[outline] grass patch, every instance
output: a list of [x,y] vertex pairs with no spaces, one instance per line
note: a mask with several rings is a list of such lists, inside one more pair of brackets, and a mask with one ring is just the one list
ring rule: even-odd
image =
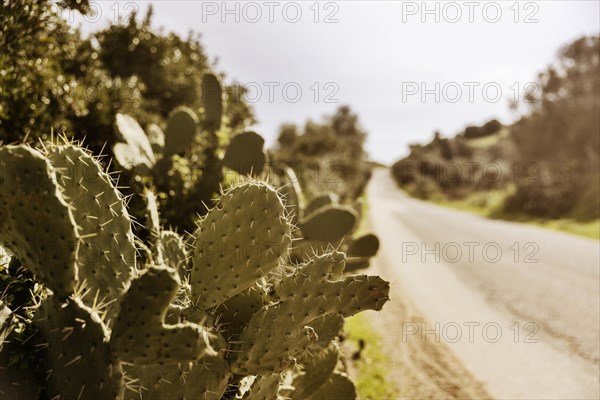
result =
[[572,218],[550,219],[535,218],[521,213],[508,213],[502,210],[502,206],[506,197],[510,194],[510,190],[495,190],[497,191],[477,192],[472,193],[461,199],[450,199],[440,195],[432,196],[431,201],[436,204],[447,207],[475,213],[489,218],[529,224],[593,239],[600,240],[600,219],[596,219],[589,221],[580,221]]
[[346,340],[350,341],[353,348],[359,349],[359,341],[363,340],[366,344],[359,359],[355,360],[349,360],[352,364],[356,372],[356,385],[359,399],[371,400],[394,399],[400,397],[397,389],[389,378],[389,372],[393,370],[391,367],[391,363],[386,353],[382,351],[381,338],[377,332],[371,327],[368,317],[363,314],[358,314],[354,316],[346,319],[345,324]]

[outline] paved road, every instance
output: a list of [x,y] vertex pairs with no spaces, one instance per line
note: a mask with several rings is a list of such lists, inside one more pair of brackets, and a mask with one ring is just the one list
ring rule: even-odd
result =
[[386,169],[375,170],[368,190],[371,225],[383,240],[379,258],[384,260],[384,277],[401,286],[403,293],[391,293],[392,302],[395,296],[409,296],[426,319],[424,323],[403,322],[400,315],[390,334],[394,336],[399,346],[410,336],[420,335],[421,340],[444,342],[461,362],[485,387],[492,396],[502,399],[600,399],[599,337],[600,323],[600,247],[598,242],[531,226],[487,219],[474,215],[437,206],[410,198],[397,188]]

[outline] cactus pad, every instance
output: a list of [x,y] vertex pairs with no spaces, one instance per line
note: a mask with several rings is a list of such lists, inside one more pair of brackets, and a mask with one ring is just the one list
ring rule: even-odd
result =
[[292,168],[287,167],[285,168],[284,183],[282,189],[281,189],[285,197],[285,204],[292,209],[290,212],[291,222],[295,225],[297,225],[298,221],[303,214],[304,204],[303,194],[300,186],[298,177]]
[[81,238],[78,254],[79,282],[85,282],[85,286],[89,291],[89,295],[83,297],[84,302],[90,307],[95,298],[111,303],[125,293],[135,272],[136,252],[130,218],[121,195],[114,185],[109,175],[104,172],[98,161],[81,148],[73,145],[51,146],[46,155],[54,167],[66,201],[70,204],[73,216],[78,225]]
[[[276,372],[286,368],[294,358],[302,354],[318,340],[317,334],[309,325],[320,316],[335,313],[348,317],[367,309],[379,310],[388,299],[389,284],[378,277],[357,275],[341,279],[345,257],[343,253],[336,252],[315,258],[298,269],[292,274],[284,278],[275,289],[275,297],[279,302],[265,307],[253,316],[247,328],[243,331],[233,352],[232,370],[236,372],[256,374],[271,368]],[[315,336],[308,341],[304,339],[304,334]],[[310,327],[310,332],[305,330]]]
[[46,380],[48,398],[80,399],[97,398],[118,400],[122,399],[124,388],[123,374],[121,364],[111,356],[108,338],[108,332],[97,314],[86,306],[78,299],[69,298],[63,303],[53,296],[49,296],[37,311],[34,320],[47,346],[45,350],[43,364],[46,371]]
[[198,118],[192,110],[186,107],[179,107],[172,112],[168,120],[165,134],[164,153],[164,157],[169,157],[175,154],[177,154],[189,148],[193,143],[198,123]]
[[188,261],[188,253],[184,242],[180,235],[172,231],[162,231],[160,234],[160,241],[162,248],[162,254],[166,265],[176,270],[179,274],[181,280],[189,280],[189,270],[187,265]]
[[116,118],[115,127],[117,134],[124,143],[117,143],[113,148],[113,152],[117,161],[122,168],[129,170],[138,167],[149,169],[155,164],[155,157],[149,140],[141,127],[134,118],[125,114],[117,113]]
[[292,400],[302,400],[306,399],[320,388],[331,376],[338,362],[339,350],[337,343],[331,343],[326,349],[313,355],[307,355],[302,363],[303,367],[303,372],[294,375],[292,385],[294,389],[290,396]]
[[357,397],[356,389],[353,383],[345,373],[337,372],[332,374],[326,383],[324,384],[308,398],[304,398],[307,400],[341,399],[348,400],[355,400]]
[[193,302],[203,309],[209,309],[252,286],[257,280],[270,272],[279,265],[280,257],[285,254],[290,242],[290,226],[285,216],[285,208],[279,195],[274,189],[265,184],[251,181],[235,187],[224,193],[219,199],[220,205],[209,212],[201,222],[197,233],[191,278]]
[[0,147],[0,243],[23,262],[35,275],[57,295],[64,298],[74,290],[77,278],[77,270],[76,261],[78,245],[78,235],[72,213],[64,199],[57,184],[55,171],[45,157],[36,150],[22,145]]
[[150,268],[142,275],[132,282],[131,287],[122,299],[120,312],[115,322],[112,337],[112,344],[114,350],[121,360],[128,362],[143,364],[162,363],[173,363],[193,361],[205,355],[216,355],[209,342],[210,335],[207,329],[191,323],[183,323],[172,325],[165,325],[164,320],[171,300],[175,295],[180,283],[179,278],[175,271],[168,268],[155,266]]
[[263,152],[264,140],[261,136],[254,132],[248,131],[239,134],[233,137],[228,147],[223,160],[225,166],[243,175],[257,176],[261,174],[264,168],[266,160],[265,152]]
[[152,150],[155,155],[162,154],[164,150],[165,142],[165,134],[159,126],[155,124],[150,124],[147,128],[147,133],[148,139],[151,145]]
[[202,101],[204,108],[204,115],[203,128],[210,131],[216,131],[220,129],[223,111],[222,90],[221,85],[217,77],[213,74],[204,74],[202,81]]
[[355,227],[357,218],[356,213],[352,208],[341,206],[330,205],[319,209],[309,215],[305,216],[304,220],[300,221],[299,226],[305,238],[326,242],[334,242],[348,235]]
[[375,256],[379,249],[380,244],[379,239],[377,236],[371,233],[360,237],[352,241],[348,248],[347,253],[346,251],[348,257],[371,257]]
[[263,305],[263,300],[260,287],[253,287],[234,296],[218,306],[214,311],[214,315],[218,316],[219,325],[223,331],[222,333],[227,340],[234,340],[243,330],[249,322],[253,314],[259,311]]
[[132,390],[127,393],[126,400],[178,400],[182,399],[215,400],[220,400],[226,389],[230,375],[228,362],[221,356],[209,356],[192,363],[183,363],[176,365],[152,365],[144,366],[132,365],[127,367],[126,374],[133,379]]
[[307,206],[304,212],[307,216],[318,210],[323,207],[331,205],[335,203],[333,194],[328,193],[317,197],[312,200]]
[[318,336],[318,340],[313,345],[311,352],[318,352],[327,348],[334,339],[340,335],[344,325],[344,317],[339,314],[328,314],[321,316],[310,322],[310,325],[315,331]]

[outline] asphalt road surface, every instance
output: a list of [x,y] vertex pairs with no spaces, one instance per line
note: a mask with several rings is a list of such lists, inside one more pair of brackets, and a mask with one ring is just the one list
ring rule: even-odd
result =
[[600,325],[600,245],[596,241],[526,225],[493,220],[463,212],[453,210],[410,198],[397,188],[387,169],[375,170],[368,189],[371,225],[382,241],[379,258],[384,277],[392,282],[391,299],[408,296],[424,318],[423,322],[405,321],[400,314],[384,332],[401,347],[408,339],[444,343],[461,365],[455,367],[469,371],[491,396],[501,399],[600,399],[599,337]]

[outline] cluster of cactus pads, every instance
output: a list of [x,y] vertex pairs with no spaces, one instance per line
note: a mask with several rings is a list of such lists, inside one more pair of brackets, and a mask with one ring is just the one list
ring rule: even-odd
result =
[[363,204],[359,199],[353,206],[341,205],[336,195],[332,193],[322,194],[307,202],[299,184],[299,180],[294,171],[288,167],[285,171],[279,182],[283,188],[292,216],[292,222],[300,228],[295,232],[296,247],[293,253],[293,259],[298,262],[303,262],[328,248],[333,248],[341,250],[346,253],[347,259],[345,271],[352,272],[366,268],[370,265],[370,259],[376,255],[380,245],[378,237],[372,233],[363,234],[359,236],[355,235],[361,217]]
[[[251,131],[240,133],[234,136],[222,159],[215,155],[218,145],[217,133],[221,127],[223,108],[222,89],[218,78],[212,74],[205,74],[202,81],[203,117],[201,121],[193,110],[184,106],[174,109],[168,119],[165,132],[156,124],[149,125],[146,133],[133,117],[123,114],[117,114],[115,124],[116,131],[121,141],[113,146],[113,153],[117,162],[122,169],[135,171],[140,174],[151,174],[157,177],[164,176],[174,161],[174,157],[184,153],[194,145],[196,140],[203,140],[202,146],[205,150],[205,156],[213,157],[213,160],[205,160],[212,169],[225,166],[242,174],[257,176],[262,172],[267,157],[263,151],[264,139],[259,135]],[[200,139],[197,131],[201,131],[205,134]]]
[[[115,130],[119,140],[111,149],[118,168],[128,186],[137,188],[140,182],[155,189],[165,212],[162,216],[163,220],[183,231],[193,230],[193,218],[197,213],[204,214],[207,210],[203,207],[203,203],[209,203],[213,195],[218,193],[227,168],[243,175],[260,176],[268,159],[264,149],[264,139],[256,133],[251,131],[233,133],[222,127],[224,100],[220,80],[213,74],[208,73],[204,75],[201,88],[203,107],[196,111],[184,106],[179,107],[171,112],[164,131],[156,124],[148,124],[145,131],[133,117],[120,113],[116,115]],[[231,139],[224,150],[223,143],[231,136]],[[135,202],[132,212],[139,217],[136,206]],[[132,193],[139,194],[139,188]]]
[[[147,193],[152,244],[147,247],[134,237],[126,204],[113,179],[93,156],[77,145],[63,141],[36,149],[23,145],[0,147],[0,244],[23,263],[47,290],[36,307],[34,319],[42,373],[17,371],[5,362],[12,334],[10,310],[0,303],[0,333],[3,343],[0,353],[0,394],[4,398],[27,398],[33,393],[49,399],[298,399],[355,398],[355,391],[340,362],[338,336],[345,318],[365,310],[380,310],[388,298],[389,284],[377,276],[347,274],[345,253],[334,250],[294,262],[291,249],[298,234],[281,192],[266,183],[250,178],[223,192],[215,205],[201,220],[191,239],[161,229],[153,193]],[[333,241],[334,246],[352,227],[337,228],[340,206],[328,203],[305,216],[298,224],[307,240]],[[154,164],[152,147],[132,138],[125,146],[139,146],[148,168]],[[367,258],[372,251],[364,238],[353,241],[347,246]],[[163,147],[165,154],[176,152],[168,138]]]

